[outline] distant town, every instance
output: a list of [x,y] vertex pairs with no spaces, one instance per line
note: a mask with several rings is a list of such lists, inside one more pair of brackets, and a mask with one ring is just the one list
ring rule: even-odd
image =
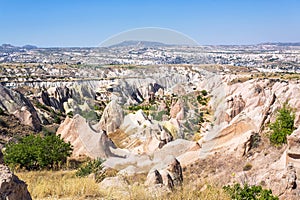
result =
[[47,48],[40,48],[35,46],[29,45],[18,47],[8,44],[3,44],[0,48],[0,63],[34,63],[45,64],[90,65],[146,65],[169,64],[222,64],[226,65],[250,67],[256,68],[262,71],[281,72],[300,72],[300,43],[266,43],[254,45],[224,45],[186,46],[166,45],[161,43],[140,41],[125,42],[108,47],[97,47]]

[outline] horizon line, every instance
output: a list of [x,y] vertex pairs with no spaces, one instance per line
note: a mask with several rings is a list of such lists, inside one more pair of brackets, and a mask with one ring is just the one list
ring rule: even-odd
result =
[[[155,42],[163,44],[167,46],[185,46],[192,47],[211,46],[245,46],[258,45],[277,44],[299,44],[300,46],[300,41],[295,42],[289,41],[285,42],[279,41],[273,41],[254,43],[246,43],[226,44],[221,44],[223,43],[217,44],[200,44],[196,45],[176,44],[168,44],[161,42],[154,41],[148,40],[125,40],[121,42],[116,44],[110,45],[113,46],[120,44],[124,42],[130,41],[139,42]],[[27,46],[33,46],[39,48],[110,48],[110,46],[96,46],[98,45],[92,46],[68,46],[70,45],[62,46],[40,46],[33,44],[28,43],[23,45],[15,45],[11,43],[2,43],[0,46],[6,45],[10,45],[14,47],[18,47],[21,48]]]

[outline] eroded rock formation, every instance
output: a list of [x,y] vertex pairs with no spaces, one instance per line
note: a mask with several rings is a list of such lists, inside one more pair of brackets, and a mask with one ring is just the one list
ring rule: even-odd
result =
[[87,121],[81,115],[76,115],[72,118],[67,117],[63,123],[60,126],[56,134],[61,136],[66,142],[70,142],[73,147],[73,156],[75,157],[86,156],[92,158],[101,158],[116,157],[120,157],[124,156],[124,152],[120,151],[108,137],[105,131],[96,132]]
[[65,86],[66,87],[52,87],[47,90],[48,91],[43,90],[41,93],[41,101],[46,105],[52,107],[61,111],[65,111],[63,106],[64,102],[67,102],[69,98],[72,98],[72,92],[69,88]]
[[184,107],[183,103],[181,99],[178,100],[178,101],[171,106],[170,113],[170,117],[178,120],[183,120],[184,116]]
[[95,124],[95,129],[98,130],[103,130],[107,132],[109,134],[116,131],[121,125],[123,123],[124,117],[123,108],[122,110],[121,106],[114,100],[108,104],[104,110],[99,123],[96,126]]
[[179,161],[175,158],[174,158],[172,162],[168,165],[167,169],[173,181],[175,187],[176,186],[181,186],[183,182],[183,179],[182,168]]
[[149,172],[147,176],[147,178],[145,184],[145,185],[149,186],[159,184],[163,184],[163,179],[159,171],[155,169],[153,172]]
[[299,170],[300,168],[300,128],[299,128],[293,132],[290,136],[287,136],[288,146],[287,150],[286,151],[286,163],[293,163],[293,166],[298,168]]
[[163,188],[163,187],[168,188],[163,190],[167,191],[173,191],[174,187],[182,186],[183,180],[182,168],[179,161],[175,158],[173,158],[167,167],[159,171],[156,169],[153,170],[148,173],[147,178],[145,184],[146,186],[151,187],[151,189],[155,191],[159,188]]
[[227,120],[228,122],[232,120],[232,119],[240,113],[241,113],[245,106],[245,102],[242,97],[243,96],[239,95],[237,96],[231,97],[227,100],[228,108],[229,110],[227,111],[228,115]]
[[36,111],[34,107],[31,102],[20,93],[16,91],[7,88],[0,85],[0,107],[1,109],[6,111],[11,114],[15,115],[19,119],[22,124],[31,126],[34,130],[39,131],[41,128],[41,123]]

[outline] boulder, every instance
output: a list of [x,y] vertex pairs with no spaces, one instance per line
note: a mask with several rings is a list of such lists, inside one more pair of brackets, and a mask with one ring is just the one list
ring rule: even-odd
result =
[[182,186],[183,180],[182,168],[179,161],[175,158],[174,158],[172,162],[168,165],[167,169],[173,181],[174,186]]
[[145,182],[145,186],[147,186],[147,190],[150,195],[154,198],[161,198],[161,196],[168,193],[172,191],[174,187],[173,181],[168,173],[163,173],[166,171],[162,171],[164,176],[163,178],[161,174],[158,170],[155,169],[154,171],[150,171],[147,176],[147,178]]
[[164,185],[165,185],[171,190],[175,189],[174,188],[174,181],[171,176],[167,170],[161,170],[160,173],[162,177]]
[[159,171],[155,169],[154,171],[150,171],[147,176],[147,178],[145,182],[145,185],[148,186],[152,186],[158,184],[163,184],[163,180],[161,175]]
[[[178,186],[182,186],[183,180],[182,169],[179,161],[174,157],[173,159],[167,167],[168,168],[162,169],[159,171],[156,169],[150,170],[150,171],[147,176],[147,178],[145,182],[145,185],[149,187],[150,190],[157,191],[154,193],[161,193],[162,191],[166,192],[168,192],[173,191],[174,187]],[[161,188],[165,189],[161,190]]]
[[32,199],[29,192],[28,192],[26,183],[18,178],[18,177],[11,172],[7,166],[0,164],[0,199],[3,200],[30,200]]
[[158,147],[161,148],[166,144],[169,142],[171,142],[173,139],[172,135],[169,133],[167,131],[164,127],[160,134],[160,142]]

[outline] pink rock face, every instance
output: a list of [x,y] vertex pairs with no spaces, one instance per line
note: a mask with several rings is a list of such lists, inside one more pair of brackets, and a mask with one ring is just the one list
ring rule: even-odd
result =
[[99,130],[103,130],[107,132],[109,134],[116,131],[120,126],[123,122],[124,114],[122,109],[120,105],[115,101],[111,101],[106,107],[104,110],[99,123],[95,125],[95,129],[99,131]]
[[36,117],[33,117],[34,114],[33,114],[29,111],[27,107],[23,106],[20,110],[16,110],[13,114],[14,115],[19,119],[22,124],[30,126],[34,129],[39,129],[40,127],[40,123],[37,119],[37,115]]
[[229,111],[226,116],[225,119],[225,120],[229,122],[230,121],[236,116],[240,113],[241,113],[243,109],[244,109],[246,104],[241,95],[237,96],[233,97],[235,98],[230,98],[227,102],[229,110]]
[[170,112],[170,117],[174,119],[181,120],[183,120],[184,116],[184,109],[182,100],[179,100],[171,107]]
[[97,158],[120,157],[123,156],[113,151],[117,149],[112,141],[108,137],[105,131],[98,132],[94,131],[89,124],[84,118],[79,115],[75,115],[72,119],[67,117],[61,125],[57,131],[56,135],[61,135],[65,142],[70,142],[73,147],[73,157],[77,158],[81,156],[86,156],[94,159]]

